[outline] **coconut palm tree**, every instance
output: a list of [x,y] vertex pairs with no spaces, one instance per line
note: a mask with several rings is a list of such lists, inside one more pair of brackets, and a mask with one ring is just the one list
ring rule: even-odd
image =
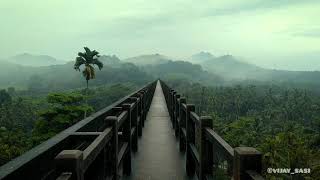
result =
[[[95,78],[95,71],[94,66],[97,65],[100,71],[103,67],[103,63],[98,60],[99,56],[99,52],[98,52],[95,50],[91,51],[88,47],[84,47],[85,51],[86,52],[79,52],[74,65],[74,69],[80,71],[80,67],[83,65],[84,65],[84,69],[83,69],[82,73],[86,80],[86,86],[87,84],[86,92],[86,96],[88,95],[89,81],[90,80]],[[86,111],[84,116],[86,117]],[[87,102],[87,97],[86,99],[86,104]]]

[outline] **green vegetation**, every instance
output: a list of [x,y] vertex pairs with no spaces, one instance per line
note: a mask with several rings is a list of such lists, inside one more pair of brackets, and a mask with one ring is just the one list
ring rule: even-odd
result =
[[112,84],[101,86],[97,86],[90,88],[88,98],[88,105],[84,105],[85,89],[77,89],[61,92],[50,93],[47,95],[30,96],[24,94],[35,94],[32,92],[16,91],[15,95],[10,95],[8,90],[0,90],[1,97],[0,114],[0,165],[2,165],[8,161],[20,155],[31,148],[51,137],[70,126],[82,119],[85,109],[90,114],[107,106],[128,94],[138,88],[138,85],[130,83],[125,83],[121,84]]
[[[93,51],[85,47],[85,53],[79,53],[73,68],[80,71],[81,64],[85,66],[82,73],[87,82],[87,89],[81,89],[81,79],[74,73],[69,70],[72,68],[71,62],[64,65],[59,65],[35,68],[4,63],[5,67],[11,67],[11,74],[17,73],[13,77],[7,76],[0,78],[0,83],[10,81],[9,85],[19,84],[17,90],[13,86],[0,90],[0,166],[58,133],[76,123],[84,117],[86,113],[92,113],[105,107],[131,92],[141,85],[146,83],[152,79],[149,76],[134,65],[129,63],[116,63],[116,67],[112,66],[116,61],[109,62],[110,59],[114,60],[116,57],[103,56],[102,61],[111,66],[104,68],[95,79],[96,73],[93,66],[96,64],[101,71],[103,64],[99,59],[99,55],[97,51]],[[93,80],[92,88],[88,89],[88,81]],[[17,72],[22,70],[22,74]]]
[[[252,86],[240,85],[228,87],[207,87],[200,84],[184,83],[178,83],[174,81],[169,81],[171,86],[186,97],[188,103],[194,103],[198,107],[196,110],[200,115],[212,115],[214,128],[232,147],[243,146],[252,146],[264,153],[264,168],[272,167],[275,168],[281,168],[285,167],[292,168],[312,168],[312,174],[299,175],[295,175],[295,179],[299,176],[306,178],[313,178],[320,177],[320,153],[319,149],[320,145],[320,97],[301,89],[289,89],[279,86]],[[279,178],[286,179],[290,179],[290,175],[281,175],[265,174],[269,180]]]
[[40,117],[39,120],[35,121],[34,129],[32,132],[33,144],[38,144],[65,129],[69,127],[77,122],[82,119],[84,113],[89,113],[93,111],[92,107],[85,105],[81,105],[81,101],[83,100],[84,96],[80,94],[74,93],[53,93],[48,95],[47,100],[49,104],[49,108],[43,111],[38,112]]
[[[85,53],[78,53],[77,61],[64,64],[39,67],[22,66],[5,62],[0,62],[0,87],[6,88],[0,91],[0,165],[3,164],[49,138],[82,119],[85,112],[92,113],[103,108],[148,82],[159,77],[187,98],[189,103],[194,103],[197,107],[196,111],[201,115],[212,115],[214,128],[231,146],[252,146],[264,153],[263,168],[281,168],[285,167],[312,168],[312,174],[295,175],[295,178],[315,179],[320,176],[320,93],[319,72],[299,72],[267,70],[248,64],[243,63],[230,56],[215,57],[208,53],[204,53],[191,57],[194,64],[184,61],[173,61],[162,55],[148,55],[132,58],[122,61],[116,56],[99,56],[98,52],[85,48]],[[264,174],[269,179],[291,179],[289,175],[280,174],[276,176],[272,174]],[[84,65],[83,74],[87,83],[87,89],[83,87],[83,80],[79,74],[71,69],[80,70],[80,65]],[[225,172],[220,169],[216,173],[221,179]],[[94,68],[96,64],[100,70],[95,72]],[[90,90],[88,88],[89,79],[90,81]]]

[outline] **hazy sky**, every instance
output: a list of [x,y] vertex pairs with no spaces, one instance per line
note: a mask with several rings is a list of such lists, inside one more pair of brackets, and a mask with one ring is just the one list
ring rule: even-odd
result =
[[50,55],[65,60],[73,60],[77,52],[81,50],[84,45],[98,50],[103,54],[115,54],[123,58],[143,54],[158,53],[173,57],[183,58],[201,51],[208,51],[216,55],[229,54],[241,57],[256,64],[267,67],[294,69],[320,69],[320,0],[185,0],[94,0],[0,0],[0,38],[1,46],[0,53],[2,57],[9,56],[25,52]]

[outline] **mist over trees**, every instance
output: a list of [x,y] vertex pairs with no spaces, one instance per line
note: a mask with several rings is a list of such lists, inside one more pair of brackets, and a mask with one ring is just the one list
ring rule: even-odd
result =
[[[292,71],[285,71],[265,69],[254,65],[242,62],[232,55],[220,56],[215,56],[209,53],[199,53],[186,60],[175,60],[159,54],[143,55],[123,60],[114,55],[105,55],[97,56],[98,52],[85,49],[85,53],[79,54],[76,61],[53,65],[49,63],[45,66],[38,66],[24,65],[0,60],[0,166],[81,120],[85,111],[89,114],[101,109],[145,84],[159,78],[169,83],[171,87],[177,90],[187,98],[188,102],[196,104],[196,110],[199,114],[212,116],[214,129],[232,146],[252,146],[264,153],[263,163],[264,167],[309,167],[313,168],[312,174],[299,176],[299,178],[310,178],[319,177],[320,147],[320,78],[320,72]],[[290,176],[264,174],[270,179],[275,178],[290,179]],[[98,65],[99,71],[93,71],[94,64]],[[86,84],[90,79],[90,88],[86,89]],[[72,69],[83,70],[82,74]],[[79,67],[84,64],[84,68]]]
[[307,167],[312,169],[312,174],[302,174],[294,175],[294,178],[307,179],[315,179],[320,177],[320,163],[320,96],[298,89],[290,89],[280,86],[261,85],[257,86],[238,85],[229,87],[217,87],[207,86],[199,83],[179,82],[175,80],[168,81],[169,85],[186,98],[188,103],[196,104],[196,112],[201,115],[208,115],[212,117],[214,130],[218,132],[232,147],[247,146],[256,148],[263,153],[263,171],[268,179],[291,179],[293,176],[286,174],[267,174],[266,168],[284,168],[282,167],[294,168]]

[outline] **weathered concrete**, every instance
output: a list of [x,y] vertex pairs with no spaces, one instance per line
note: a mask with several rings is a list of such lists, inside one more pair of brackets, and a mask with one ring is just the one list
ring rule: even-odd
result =
[[139,151],[133,155],[132,163],[132,174],[130,177],[126,177],[123,179],[132,180],[178,180],[189,179],[186,175],[185,166],[185,159],[184,154],[179,152],[178,142],[174,134],[174,130],[172,128],[164,96],[159,82],[158,82],[152,102],[143,131],[143,135],[139,141]]

